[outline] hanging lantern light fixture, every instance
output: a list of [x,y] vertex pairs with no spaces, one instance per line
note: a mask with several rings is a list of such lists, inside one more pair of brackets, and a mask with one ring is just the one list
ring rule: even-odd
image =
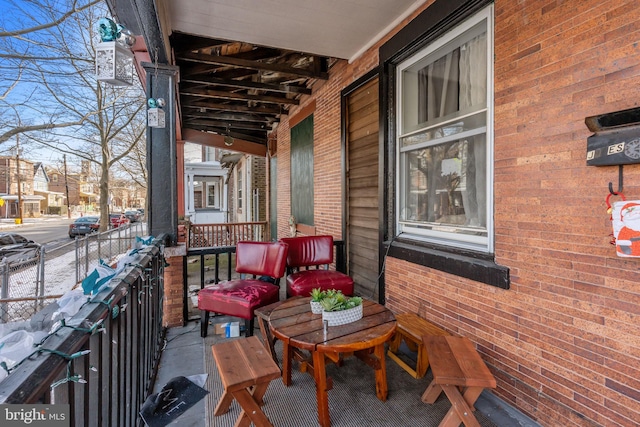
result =
[[101,40],[96,49],[96,70],[97,80],[101,81],[114,85],[132,85],[134,78],[133,54],[131,48],[135,42],[135,37],[125,28],[117,24],[112,20],[108,18],[101,18],[98,22],[98,29]]
[[229,125],[227,125],[226,134],[223,139],[226,146],[232,146],[234,142],[234,138],[230,135],[230,132]]
[[166,104],[164,98],[149,98],[147,102],[148,107],[148,126],[155,128],[165,128],[165,113],[162,109]]

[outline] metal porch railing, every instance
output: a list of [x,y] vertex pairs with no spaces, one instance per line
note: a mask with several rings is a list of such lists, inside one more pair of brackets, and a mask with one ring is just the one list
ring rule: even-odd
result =
[[70,408],[70,425],[80,427],[92,425],[112,425],[122,427],[143,425],[138,413],[145,398],[151,393],[166,331],[162,328],[163,274],[165,263],[161,238],[139,251],[134,264],[130,264],[91,300],[87,301],[76,315],[53,329],[34,350],[31,357],[26,358],[11,368],[9,374],[0,384],[0,404],[68,404]]

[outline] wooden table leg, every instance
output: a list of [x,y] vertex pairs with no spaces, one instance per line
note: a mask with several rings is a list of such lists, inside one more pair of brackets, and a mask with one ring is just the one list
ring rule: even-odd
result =
[[325,360],[325,356],[322,352],[314,351],[313,353],[314,377],[316,385],[316,389],[318,413],[318,421],[321,427],[330,427],[331,425],[328,401],[327,384]]
[[[236,391],[232,392],[233,397],[237,400],[242,409],[242,410],[235,424],[236,427],[249,427],[252,421],[256,427],[274,427],[261,409],[257,402],[255,397],[246,389],[241,389]],[[257,393],[261,398],[264,394],[269,383],[264,383],[256,386],[253,393]]]
[[293,356],[292,352],[292,348],[287,342],[283,342],[283,350],[282,373],[282,379],[285,386],[290,386],[291,382],[292,356]]
[[441,385],[443,391],[444,391],[452,405],[450,409],[445,416],[439,425],[439,427],[458,427],[461,422],[467,427],[480,427],[480,425],[475,417],[472,410],[473,404],[483,389],[479,387],[470,387],[466,390],[474,389],[468,396],[471,398],[475,396],[473,402],[468,402],[460,393],[457,386],[451,385]]
[[385,354],[384,343],[375,346],[374,354],[379,361],[379,367],[375,369],[376,391],[378,399],[382,401],[387,401],[388,391],[386,369]]

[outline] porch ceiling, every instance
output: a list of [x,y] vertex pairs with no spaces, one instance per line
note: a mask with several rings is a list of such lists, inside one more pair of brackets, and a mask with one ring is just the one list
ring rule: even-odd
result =
[[[270,1],[238,0],[120,0],[108,0],[112,7],[121,11],[118,15],[128,28],[144,34],[148,45],[152,40],[150,53],[162,45],[159,60],[165,60],[180,67],[178,94],[180,127],[182,138],[203,144],[251,153],[265,152],[268,134],[292,106],[299,105],[301,96],[312,94],[312,84],[319,79],[327,79],[330,66],[337,59],[353,59],[372,45],[383,35],[422,4],[425,0],[274,0]],[[235,139],[231,148],[224,145],[232,140],[228,137]],[[144,19],[133,20],[133,13]]]

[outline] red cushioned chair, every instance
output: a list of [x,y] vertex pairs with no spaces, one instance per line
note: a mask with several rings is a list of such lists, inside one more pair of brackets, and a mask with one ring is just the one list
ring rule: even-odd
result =
[[[252,335],[254,324],[254,309],[279,301],[279,281],[285,271],[288,248],[286,243],[278,242],[256,242],[242,241],[237,243],[236,252],[236,271],[241,275],[241,279],[222,282],[201,289],[198,294],[198,307],[201,311],[201,336],[206,338],[210,312],[218,313],[245,319],[245,333],[247,337]],[[246,278],[245,275],[252,275],[254,278]]]
[[289,250],[287,258],[287,286],[286,291],[287,297],[296,296],[309,296],[313,288],[319,288],[323,290],[334,289],[339,290],[347,296],[353,295],[354,286],[352,278],[345,274],[328,268],[333,261],[334,248],[332,236],[304,236],[302,237],[282,238],[281,241],[289,245]]

